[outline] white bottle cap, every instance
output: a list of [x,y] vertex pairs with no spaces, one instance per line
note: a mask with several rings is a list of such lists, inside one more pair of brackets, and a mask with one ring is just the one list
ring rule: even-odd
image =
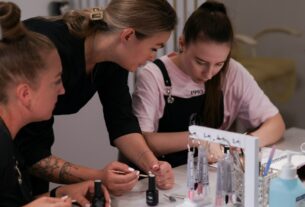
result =
[[288,156],[287,156],[288,158],[287,163],[283,166],[281,171],[279,177],[283,179],[289,180],[297,178],[297,170],[296,166],[294,166],[291,162],[291,157],[294,155],[296,155],[300,153],[296,153],[288,152]]

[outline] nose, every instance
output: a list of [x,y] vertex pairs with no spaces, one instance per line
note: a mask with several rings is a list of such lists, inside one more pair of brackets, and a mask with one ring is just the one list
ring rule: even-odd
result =
[[213,71],[212,67],[209,67],[205,74],[204,75],[207,80],[210,80],[213,76],[213,72],[211,71]]
[[213,76],[211,71],[210,70],[207,76],[207,78],[209,81],[212,77]]
[[150,61],[154,61],[156,57],[156,52],[152,52],[149,57],[148,60]]
[[65,89],[62,83],[61,84],[58,91],[58,95],[63,95],[65,93]]

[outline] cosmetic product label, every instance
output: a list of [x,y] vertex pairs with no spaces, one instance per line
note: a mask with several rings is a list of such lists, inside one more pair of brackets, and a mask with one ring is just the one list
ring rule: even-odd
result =
[[302,195],[296,198],[296,205],[294,206],[299,207],[304,207],[305,205],[305,194]]

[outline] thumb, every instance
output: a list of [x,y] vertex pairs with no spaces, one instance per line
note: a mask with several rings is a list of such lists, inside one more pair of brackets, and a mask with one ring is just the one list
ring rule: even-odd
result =
[[155,172],[160,170],[160,166],[159,163],[154,163],[151,168],[152,171]]

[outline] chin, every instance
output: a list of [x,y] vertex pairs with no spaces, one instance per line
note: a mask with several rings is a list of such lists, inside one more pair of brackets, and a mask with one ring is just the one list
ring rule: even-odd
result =
[[49,112],[45,114],[44,119],[45,120],[49,120],[53,115],[53,110],[49,111]]
[[201,80],[195,79],[197,80],[192,80],[196,83],[199,84],[203,84],[207,81]]
[[140,67],[138,66],[131,66],[133,67],[129,67],[127,70],[130,72],[134,72]]
[[126,70],[130,72],[134,72],[135,71],[134,66],[125,64],[118,64],[119,66]]

